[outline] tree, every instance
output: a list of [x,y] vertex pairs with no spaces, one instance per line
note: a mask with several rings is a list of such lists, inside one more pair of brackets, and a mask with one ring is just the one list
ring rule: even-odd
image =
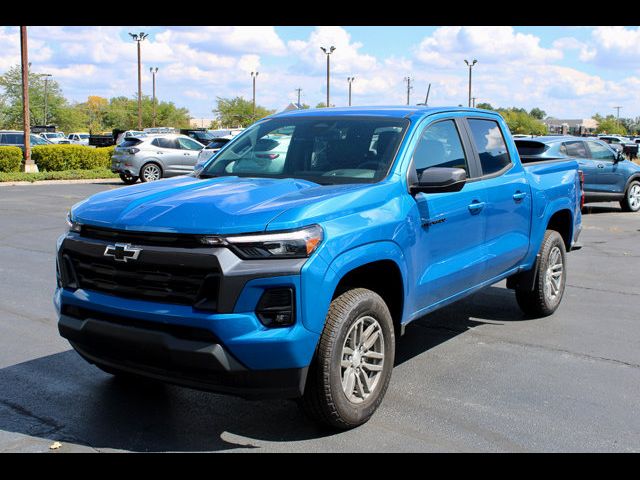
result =
[[213,111],[219,118],[220,123],[227,127],[247,127],[256,121],[274,113],[276,110],[269,110],[262,106],[256,105],[255,114],[255,119],[253,115],[253,105],[251,101],[246,100],[242,97],[228,98],[217,97],[217,107]]
[[326,108],[326,104],[324,102],[320,102],[314,107],[317,108]]
[[495,110],[491,104],[487,103],[478,103],[477,105],[476,103],[476,108],[490,110]]
[[539,120],[543,120],[546,116],[546,112],[536,107],[529,112],[529,115]]
[[[4,90],[0,96],[0,116],[3,128],[21,129],[23,124],[22,101],[22,74],[20,65],[14,65],[0,77],[0,87]],[[45,96],[45,77],[40,74],[29,72],[28,82],[29,93],[30,125],[44,124]],[[59,84],[54,80],[47,78],[47,123],[59,125],[61,111],[69,105],[62,94]]]
[[602,133],[624,135],[628,133],[626,128],[622,123],[618,121],[614,115],[607,115],[606,117],[602,117],[600,114],[596,113],[592,118],[598,122],[598,126],[596,129],[596,133]]
[[502,115],[512,134],[524,134],[543,135],[547,133],[547,127],[538,119],[531,115],[521,108],[511,108],[507,109],[499,108],[497,111]]

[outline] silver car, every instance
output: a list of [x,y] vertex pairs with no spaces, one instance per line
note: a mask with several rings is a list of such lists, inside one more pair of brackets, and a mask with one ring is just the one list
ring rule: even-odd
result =
[[198,154],[205,146],[185,135],[173,134],[164,134],[128,138],[117,145],[112,156],[112,163],[111,170],[115,173],[119,173],[121,179],[124,183],[131,184],[135,183],[139,178],[141,182],[154,181],[163,178],[191,173],[198,159]]

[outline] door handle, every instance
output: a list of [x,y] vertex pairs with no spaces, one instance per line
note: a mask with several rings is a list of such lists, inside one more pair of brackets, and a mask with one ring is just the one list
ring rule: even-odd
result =
[[483,202],[475,201],[468,205],[469,209],[472,214],[476,214],[480,212],[484,207],[485,203]]
[[163,152],[159,151],[155,153],[159,154],[163,154]]
[[522,200],[527,196],[526,192],[522,192],[518,191],[513,195],[513,198],[516,202],[520,202]]
[[597,168],[604,168],[604,164],[597,164]]

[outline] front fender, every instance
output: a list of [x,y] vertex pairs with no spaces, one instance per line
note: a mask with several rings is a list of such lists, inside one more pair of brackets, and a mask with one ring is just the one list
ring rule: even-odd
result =
[[[366,264],[384,260],[393,261],[398,267],[403,278],[407,279],[407,269],[404,255],[398,244],[391,241],[377,241],[352,248],[335,257],[326,269],[321,279],[317,277],[317,270],[310,266],[307,272],[307,265],[303,268],[302,283],[302,304],[304,325],[308,330],[319,333],[323,330],[327,313],[335,291],[341,279],[351,271]],[[317,278],[311,278],[304,273],[312,274],[315,269]],[[407,282],[403,282],[405,299],[407,294]]]

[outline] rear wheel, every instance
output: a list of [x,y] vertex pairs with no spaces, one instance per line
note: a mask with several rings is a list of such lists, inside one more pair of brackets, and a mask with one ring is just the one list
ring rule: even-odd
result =
[[162,178],[162,168],[158,164],[154,163],[148,163],[141,168],[140,173],[140,178],[141,182],[147,182],[156,181]]
[[123,183],[128,184],[132,184],[136,183],[139,177],[126,173],[120,173],[119,176]]
[[540,251],[540,257],[537,263],[537,268],[535,284],[533,290],[526,287],[518,287],[515,292],[517,301],[520,307],[527,315],[538,317],[551,315],[559,306],[565,289],[566,277],[565,261],[566,251],[563,238],[556,230],[546,230]]
[[315,357],[308,374],[307,382],[301,404],[305,413],[315,420],[337,429],[350,429],[368,421],[382,401],[391,377],[395,352],[395,340],[392,317],[387,306],[380,296],[374,292],[363,288],[357,288],[341,294],[331,304]]
[[632,181],[629,185],[625,194],[625,198],[620,201],[621,206],[623,211],[630,212],[635,212],[640,211],[640,182],[636,181]]

